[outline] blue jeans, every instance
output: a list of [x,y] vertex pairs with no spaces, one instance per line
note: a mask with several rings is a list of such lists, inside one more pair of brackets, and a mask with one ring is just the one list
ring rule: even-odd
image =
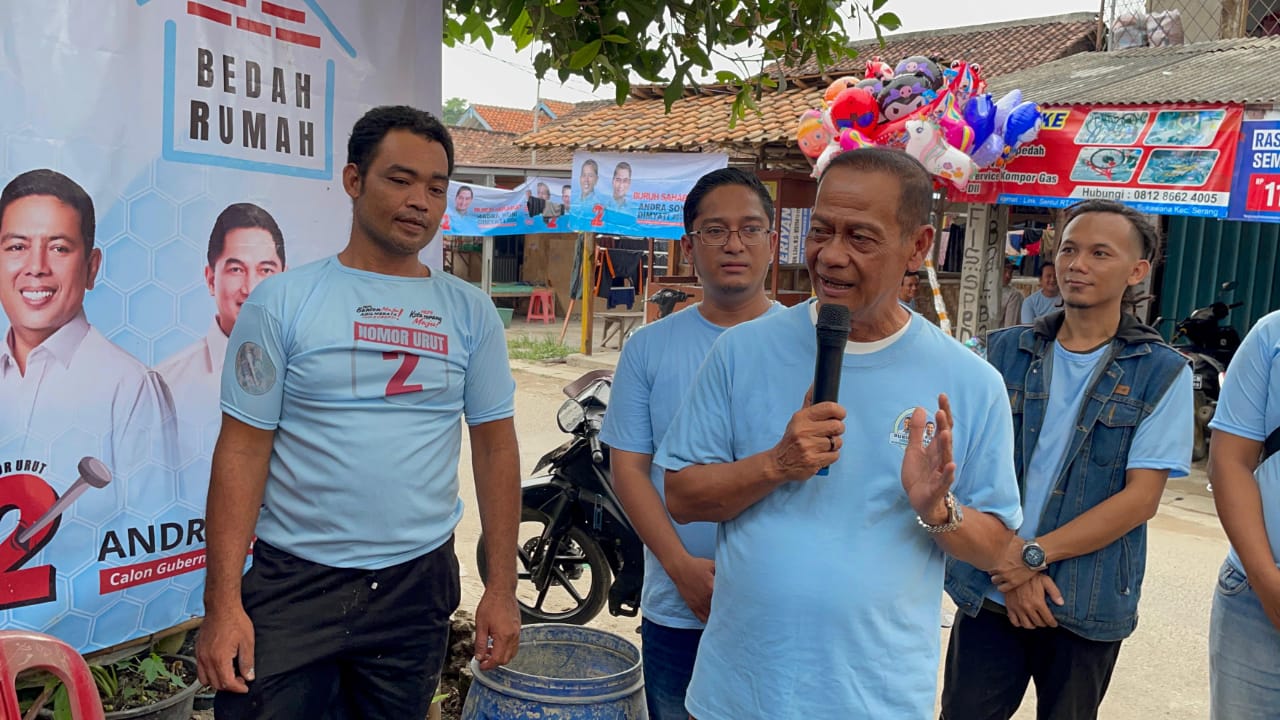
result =
[[643,670],[647,703],[650,720],[688,720],[689,714],[685,708],[685,695],[691,679],[698,648],[703,631],[699,629],[682,629],[663,626],[642,618],[641,633]]
[[1258,597],[1244,574],[1225,562],[1220,571],[1212,608],[1209,642],[1211,712],[1212,720],[1265,720],[1275,718],[1280,702],[1280,632],[1268,619]]

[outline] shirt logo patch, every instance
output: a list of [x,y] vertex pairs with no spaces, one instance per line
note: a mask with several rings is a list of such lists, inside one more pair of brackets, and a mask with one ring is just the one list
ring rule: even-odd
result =
[[366,319],[399,319],[404,313],[404,308],[385,306],[361,305],[356,308],[356,312],[359,317]]
[[[910,437],[910,419],[916,407],[910,407],[900,412],[894,422],[893,429],[889,437],[890,444],[904,449],[908,446]],[[934,436],[936,426],[934,420],[927,420],[923,442],[924,446],[928,447]]]
[[409,315],[411,320],[414,324],[422,327],[431,328],[440,326],[444,319],[435,312],[428,310],[412,310]]
[[237,349],[235,364],[235,376],[238,384],[246,392],[252,395],[262,395],[271,390],[276,381],[276,368],[264,348],[251,341],[246,341]]

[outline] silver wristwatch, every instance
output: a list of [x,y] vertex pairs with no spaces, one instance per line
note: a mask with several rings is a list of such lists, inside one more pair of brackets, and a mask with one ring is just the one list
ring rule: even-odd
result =
[[921,527],[931,534],[949,533],[958,529],[963,519],[963,511],[961,506],[957,501],[953,493],[948,492],[943,500],[948,512],[947,521],[940,525],[930,525],[917,515],[917,521]]

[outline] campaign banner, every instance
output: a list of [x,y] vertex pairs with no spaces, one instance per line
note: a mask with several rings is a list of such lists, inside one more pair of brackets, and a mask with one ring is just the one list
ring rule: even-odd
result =
[[1088,199],[1116,199],[1145,213],[1226,218],[1242,111],[1241,106],[1179,105],[1145,106],[1080,106],[1043,108],[1044,124],[1036,140],[1023,146],[1004,168],[978,171],[963,190],[949,189],[950,201],[1060,208]]
[[[375,104],[429,104],[418,37],[439,36],[439,6],[402,0],[381,0],[376,11],[338,0],[204,0],[43,0],[0,3],[0,234],[0,427],[0,628],[48,632],[86,653],[166,630],[203,613],[205,510],[211,455],[220,425],[219,383],[228,336],[248,293],[264,278],[333,254],[347,244],[352,205],[341,184],[347,138],[356,119]],[[438,237],[422,258],[440,268]]]
[[454,236],[497,236],[572,232],[566,217],[571,188],[566,178],[530,177],[517,188],[509,190],[468,183],[451,182],[448,191],[449,202],[441,228],[443,234]]
[[1245,118],[1242,125],[1228,218],[1236,220],[1280,222],[1280,120],[1279,113],[1272,111],[1260,119]]
[[573,230],[637,237],[676,240],[683,235],[683,206],[686,195],[701,176],[713,170],[727,167],[728,157],[723,154],[677,153],[595,153],[579,151],[574,153],[572,187],[568,213]]

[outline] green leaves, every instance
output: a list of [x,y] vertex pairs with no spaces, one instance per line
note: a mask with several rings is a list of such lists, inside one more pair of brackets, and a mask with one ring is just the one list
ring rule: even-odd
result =
[[901,28],[901,22],[897,15],[891,12],[887,12],[880,15],[876,18],[876,23],[884,29],[892,32]]
[[585,68],[599,55],[602,44],[601,40],[597,39],[586,44],[573,53],[569,60],[568,67],[571,70],[581,70]]
[[902,27],[897,14],[882,11],[889,0],[592,0],[444,0],[444,42],[451,46],[459,42],[492,44],[494,32],[511,37],[518,50],[540,43],[532,63],[537,77],[582,78],[596,85],[612,85],[619,105],[627,99],[633,78],[665,86],[663,95],[668,109],[703,77],[728,86],[735,93],[731,122],[756,111],[758,97],[777,88],[780,79],[764,72],[774,61],[793,67],[814,60],[823,68],[853,56],[845,24],[851,17],[872,24],[877,36]]

